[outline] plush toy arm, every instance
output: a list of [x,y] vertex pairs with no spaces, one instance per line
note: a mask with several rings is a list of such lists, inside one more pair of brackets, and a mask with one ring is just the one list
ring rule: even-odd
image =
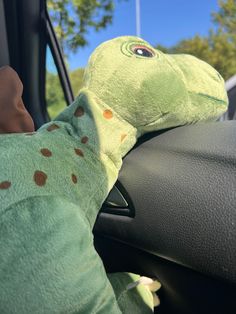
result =
[[112,288],[107,277],[102,263],[93,246],[93,239],[88,222],[79,207],[59,197],[48,196],[46,197],[33,197],[22,201],[1,213],[0,234],[0,250],[1,254],[0,265],[0,313],[51,313],[76,313],[93,314],[101,313],[121,314]]

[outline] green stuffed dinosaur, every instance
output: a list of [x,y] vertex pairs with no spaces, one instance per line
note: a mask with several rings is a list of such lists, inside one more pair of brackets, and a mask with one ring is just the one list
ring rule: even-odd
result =
[[152,295],[145,286],[133,284],[140,277],[124,274],[113,274],[109,281],[101,261],[94,248],[92,231],[99,209],[116,181],[123,157],[134,145],[138,137],[146,132],[204,121],[216,120],[227,108],[227,99],[223,79],[211,66],[189,55],[168,55],[156,50],[146,42],[136,37],[120,37],[100,45],[91,56],[84,78],[84,86],[76,100],[53,121],[43,126],[35,133],[0,135],[0,253],[0,313],[105,313],[152,313]]

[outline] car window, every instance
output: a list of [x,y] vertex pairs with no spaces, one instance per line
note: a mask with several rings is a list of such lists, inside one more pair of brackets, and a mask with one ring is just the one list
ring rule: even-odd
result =
[[48,45],[46,52],[46,91],[45,89],[46,95],[46,99],[47,111],[50,118],[53,119],[67,106],[62,86],[59,77],[58,72],[50,49]]
[[[193,55],[212,65],[222,76],[226,81],[233,77],[236,73],[236,0],[213,0],[209,1],[201,0],[196,1],[182,0],[173,1],[169,0],[104,0],[100,1],[86,0],[77,1],[73,0],[47,0],[48,12],[62,51],[75,97],[81,88],[84,69],[92,52],[100,43],[118,36],[129,35],[137,35],[149,42],[152,46],[166,53],[185,53]],[[236,109],[236,99],[231,97],[230,101]]]

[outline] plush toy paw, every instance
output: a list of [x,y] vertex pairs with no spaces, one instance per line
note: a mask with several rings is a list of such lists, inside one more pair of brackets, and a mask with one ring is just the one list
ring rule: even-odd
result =
[[155,292],[160,289],[161,285],[157,280],[146,277],[140,277],[139,275],[131,273],[113,273],[108,275],[108,277],[115,293],[117,301],[122,313],[125,314],[135,313],[136,314],[153,314],[154,310],[154,307],[159,305],[160,301],[158,297]]
[[143,285],[146,288],[152,293],[153,299],[153,303],[154,307],[156,307],[160,305],[160,300],[157,294],[156,293],[161,287],[161,283],[158,281],[154,279],[152,279],[148,277],[142,276],[140,279],[135,282],[130,283],[127,287],[128,290],[133,288],[139,285]]

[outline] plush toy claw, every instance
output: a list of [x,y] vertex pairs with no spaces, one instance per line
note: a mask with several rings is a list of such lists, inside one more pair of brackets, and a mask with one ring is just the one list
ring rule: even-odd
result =
[[139,280],[139,284],[141,284],[145,286],[149,289],[152,294],[153,298],[153,302],[155,308],[156,307],[160,305],[160,300],[156,293],[161,287],[161,283],[157,280],[149,278],[149,277],[142,276]]
[[130,273],[115,273],[107,275],[112,285],[116,295],[121,311],[125,314],[132,313],[149,314],[153,313],[155,307],[159,306],[160,302],[159,298],[156,293],[161,287],[161,285],[159,281],[143,276],[140,277],[139,275]]
[[160,305],[160,300],[156,293],[161,287],[161,283],[159,281],[149,278],[150,277],[141,276],[138,280],[132,283],[131,283],[127,286],[127,290],[133,289],[134,288],[140,285],[144,286],[147,289],[152,293],[154,307],[156,307]]

